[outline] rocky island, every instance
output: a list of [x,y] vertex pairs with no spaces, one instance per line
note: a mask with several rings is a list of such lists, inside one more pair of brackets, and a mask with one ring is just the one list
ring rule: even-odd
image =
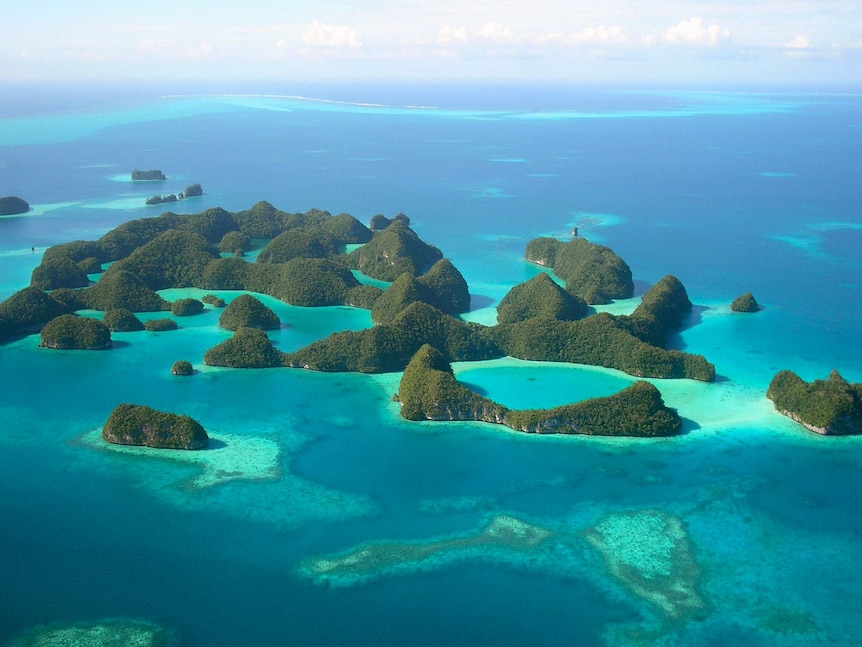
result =
[[110,331],[106,325],[96,319],[69,314],[63,314],[51,320],[42,328],[40,336],[40,346],[44,348],[68,350],[102,350],[112,348],[112,343]]
[[[566,283],[563,288],[545,272],[511,289],[498,306],[498,324],[489,326],[466,321],[459,316],[470,308],[470,292],[464,277],[439,249],[421,240],[411,228],[408,216],[375,217],[371,229],[352,216],[313,209],[304,213],[286,213],[262,201],[246,211],[231,212],[215,207],[196,214],[163,213],[159,216],[128,221],[94,241],[74,241],[49,248],[33,273],[32,286],[0,304],[0,338],[37,331],[53,318],[86,309],[116,312],[104,318],[117,329],[137,329],[133,313],[171,310],[175,317],[200,312],[204,305],[196,299],[181,299],[171,304],[157,293],[167,288],[193,288],[265,294],[299,307],[346,305],[368,309],[375,325],[367,329],[336,333],[291,352],[281,352],[262,329],[279,326],[278,317],[251,294],[239,295],[223,312],[222,326],[236,331],[232,337],[205,352],[203,360],[208,365],[241,368],[297,368],[374,373],[405,370],[414,358],[439,354],[434,375],[446,375],[449,362],[486,360],[502,357],[587,364],[619,369],[637,377],[714,380],[716,370],[704,357],[666,348],[669,335],[684,323],[692,307],[681,281],[669,275],[650,288],[632,315],[591,314],[587,304],[632,295],[631,269],[609,249],[580,238],[566,243],[542,237],[527,244],[526,259],[547,266]],[[527,432],[666,435],[679,432],[679,419],[664,407],[656,387],[638,383],[612,397],[544,412],[517,412],[483,400],[477,419],[490,419]],[[474,416],[474,407],[453,406],[449,400],[405,387],[404,411],[408,418],[420,399],[417,417],[437,417],[440,407],[459,411],[458,416]],[[223,251],[247,248],[253,238],[269,240],[254,263]],[[177,328],[174,319],[149,319],[142,325],[150,332]],[[386,289],[358,282],[356,271],[381,281],[392,281]],[[106,268],[92,284],[89,270]],[[596,411],[615,412],[604,424]],[[207,295],[204,302],[223,305],[215,295]],[[481,396],[459,392],[470,403]]]
[[21,198],[16,196],[8,196],[4,197],[0,197],[0,216],[17,215],[29,212],[30,207],[29,203]]
[[731,309],[733,312],[750,313],[759,311],[760,307],[752,293],[748,292],[737,296],[731,304]]
[[426,344],[414,356],[404,371],[398,393],[402,417],[412,420],[443,420],[480,421],[502,424],[515,430],[530,433],[546,433],[650,437],[674,435],[681,431],[682,422],[676,411],[665,406],[658,389],[646,382],[640,381],[612,396],[587,400],[573,404],[544,410],[511,410],[471,391],[456,380],[450,365],[439,351]]
[[160,169],[146,170],[140,170],[136,169],[131,172],[131,181],[160,181],[168,179]]
[[767,396],[774,403],[776,410],[801,424],[810,430],[822,435],[846,435],[862,433],[862,383],[848,383],[837,371],[833,371],[826,380],[815,380],[810,383],[804,381],[796,374],[788,370],[783,370],[776,374],[768,387]]
[[154,448],[195,450],[205,448],[208,443],[208,435],[200,423],[187,416],[158,411],[142,405],[120,404],[112,412],[102,428],[102,439],[113,444],[144,446]]

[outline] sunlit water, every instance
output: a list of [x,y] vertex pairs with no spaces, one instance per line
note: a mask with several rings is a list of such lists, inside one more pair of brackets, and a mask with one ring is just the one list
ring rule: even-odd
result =
[[[218,327],[218,310],[179,320],[177,332],[116,334],[109,352],[58,352],[38,349],[36,335],[0,346],[0,642],[34,625],[132,617],[174,628],[188,645],[361,644],[640,644],[853,645],[862,633],[858,439],[816,437],[776,413],[763,394],[774,372],[787,367],[812,380],[837,369],[850,380],[862,381],[860,322],[862,202],[862,98],[845,95],[621,92],[540,88],[315,88],[174,96],[51,92],[11,88],[0,125],[0,194],[24,196],[34,208],[27,216],[0,218],[0,297],[24,287],[46,246],[74,239],[93,239],[125,220],[161,213],[143,200],[200,181],[206,194],[171,207],[193,213],[215,205],[238,211],[264,199],[289,212],[316,207],[361,218],[406,212],[420,236],[441,248],[469,280],[475,310],[466,317],[493,324],[494,306],[509,288],[539,271],[523,261],[524,246],[532,236],[579,234],[614,248],[633,268],[639,292],[669,272],[682,280],[697,308],[674,344],[715,362],[717,383],[654,382],[686,421],[683,437],[658,440],[533,437],[482,424],[403,422],[392,399],[399,376],[326,375],[296,370],[223,370],[203,366],[203,352],[229,335]],[[690,541],[702,607],[696,617],[671,617],[621,578],[584,532],[608,519],[642,519],[646,510],[681,520]],[[633,378],[605,369],[501,360],[455,366],[457,377],[477,390],[513,408],[550,407],[623,389]],[[493,547],[436,553],[424,561],[385,564],[349,581],[309,577],[302,566],[378,542],[438,545],[448,537],[474,536],[500,514],[549,530],[553,537],[534,549]],[[195,416],[216,440],[201,461],[104,447],[94,432],[119,402],[133,402]],[[270,336],[287,351],[336,331],[371,326],[369,313],[348,308],[305,309],[266,299],[284,324]],[[729,301],[749,290],[766,309],[752,316],[730,313]],[[167,182],[134,184],[125,179],[133,168],[165,170]],[[170,365],[187,358],[198,371],[192,378],[171,377]],[[636,549],[662,540],[630,531]],[[198,290],[171,290],[165,297],[202,296]],[[296,95],[338,99],[339,103],[311,101]]]

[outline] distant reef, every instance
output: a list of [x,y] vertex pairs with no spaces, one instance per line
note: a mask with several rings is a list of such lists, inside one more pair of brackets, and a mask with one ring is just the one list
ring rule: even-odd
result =
[[0,216],[15,215],[26,213],[29,211],[30,207],[29,203],[21,198],[16,196],[8,196],[0,198]]
[[[158,194],[152,196],[146,199],[146,205],[157,205],[175,202],[190,197],[195,197],[200,196],[204,193],[199,182],[191,185],[187,186],[185,190],[177,194],[166,194],[162,195]],[[166,179],[164,178],[153,178],[156,179]]]
[[471,391],[456,380],[450,365],[439,351],[426,344],[413,357],[405,370],[400,384],[398,396],[401,404],[401,416],[411,420],[445,420],[478,421],[502,424],[515,430],[530,433],[572,434],[653,437],[678,434],[682,427],[682,422],[676,411],[665,406],[658,389],[646,382],[640,381],[612,396],[587,400],[569,405],[543,410],[511,410]]
[[134,181],[152,181],[165,180],[167,179],[163,172],[159,169],[147,170],[140,170],[136,169],[131,172],[131,179]]
[[185,449],[189,450],[206,448],[209,436],[199,422],[187,416],[158,411],[143,405],[120,404],[112,412],[103,427],[102,436],[105,441],[116,444],[142,446],[166,449]]
[[846,435],[862,433],[862,383],[848,383],[837,371],[833,371],[826,380],[815,380],[810,383],[804,381],[796,374],[788,370],[783,370],[775,375],[767,389],[767,397],[773,401],[776,410],[801,424],[811,431],[824,435]]

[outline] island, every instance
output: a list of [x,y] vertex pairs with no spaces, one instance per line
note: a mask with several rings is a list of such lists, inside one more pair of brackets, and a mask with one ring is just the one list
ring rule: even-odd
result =
[[750,313],[759,311],[760,307],[752,293],[748,292],[737,296],[731,304],[731,309],[733,312]]
[[[50,247],[33,273],[30,288],[0,304],[0,339],[37,331],[54,317],[83,310],[105,311],[107,323],[119,330],[138,328],[128,315],[171,310],[175,317],[202,311],[204,303],[222,307],[224,300],[213,295],[169,303],[157,292],[171,287],[241,292],[225,309],[220,324],[235,334],[203,354],[206,365],[233,368],[284,368],[371,373],[404,371],[426,344],[447,363],[510,357],[531,360],[579,363],[618,369],[638,378],[714,380],[715,368],[704,357],[667,347],[671,334],[686,324],[692,305],[681,282],[669,274],[649,288],[631,315],[596,313],[587,306],[632,295],[631,269],[613,251],[582,238],[566,241],[538,237],[526,245],[525,260],[548,267],[510,290],[500,303],[496,325],[482,325],[460,317],[470,306],[470,289],[462,274],[438,248],[422,240],[411,227],[408,216],[374,217],[370,228],[352,216],[314,209],[301,213],[284,212],[265,201],[233,213],[216,206],[194,214],[168,213],[124,222],[94,241],[74,241]],[[651,435],[677,434],[680,422],[664,406],[656,387],[640,382],[608,399],[547,412],[517,412],[484,402],[488,416],[513,428],[534,432]],[[280,351],[263,330],[280,326],[279,318],[253,295],[269,295],[295,307],[348,306],[370,310],[373,327],[336,333],[290,352]],[[142,326],[151,331],[176,329],[175,319],[148,319]],[[238,254],[260,239],[266,242],[253,262]],[[606,426],[593,419],[595,410],[616,411]],[[363,275],[388,283],[384,288],[359,282]],[[421,416],[437,415],[423,404]],[[90,282],[90,270],[105,267]],[[406,413],[414,402],[408,394]],[[445,375],[445,366],[434,366]]]
[[16,196],[6,196],[4,197],[0,197],[0,216],[18,215],[29,212],[30,207],[29,203],[21,198]]
[[146,205],[157,205],[166,203],[175,202],[180,198],[175,194],[167,194],[163,195],[157,194],[146,199]]
[[801,424],[809,430],[822,435],[846,435],[862,433],[862,383],[849,383],[834,369],[826,380],[815,380],[809,384],[792,371],[782,370],[774,376],[768,388],[766,396],[774,403],[776,410]]
[[144,330],[144,323],[131,311],[124,308],[115,308],[105,311],[101,322],[106,325],[111,332],[131,332]]
[[235,331],[241,328],[258,328],[264,330],[280,329],[281,323],[275,312],[255,297],[249,294],[242,294],[228,304],[223,311],[219,319],[219,326],[229,330]]
[[131,177],[132,181],[159,181],[168,179],[160,169],[146,170],[140,170],[136,169],[131,172]]
[[102,350],[112,348],[112,343],[110,331],[106,325],[100,321],[89,317],[84,317],[71,314],[63,314],[51,320],[42,328],[40,336],[40,347],[52,349],[73,350]]
[[189,361],[185,360],[178,360],[172,365],[171,370],[171,374],[177,376],[190,376],[194,374],[194,370],[192,365]]
[[182,198],[197,197],[203,195],[202,187],[200,183],[194,183],[187,186],[181,194],[178,196]]
[[414,356],[404,371],[398,393],[402,417],[411,420],[443,420],[480,421],[501,424],[518,431],[542,434],[546,433],[652,437],[676,435],[682,430],[682,422],[676,411],[665,406],[658,389],[646,382],[640,381],[612,396],[587,400],[573,404],[544,410],[511,410],[471,391],[455,379],[451,366],[440,352],[426,343]]
[[142,446],[164,449],[181,449],[194,450],[206,448],[208,442],[208,435],[200,423],[188,416],[169,413],[155,410],[146,406],[125,403],[117,406],[103,425],[102,437],[105,441],[116,444]]

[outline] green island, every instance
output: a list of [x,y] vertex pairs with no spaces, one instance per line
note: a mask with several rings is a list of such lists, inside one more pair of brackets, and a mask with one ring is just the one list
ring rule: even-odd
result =
[[733,300],[731,304],[731,309],[733,312],[750,313],[759,311],[760,307],[752,293],[748,292],[740,295]]
[[456,380],[450,365],[439,351],[426,343],[414,356],[404,371],[398,392],[402,417],[412,420],[451,420],[499,423],[518,431],[545,434],[551,433],[618,436],[636,436],[653,437],[674,435],[682,430],[682,422],[677,412],[665,406],[658,389],[648,382],[639,381],[612,396],[591,399],[551,409],[533,410],[511,410],[471,391]]
[[82,317],[71,314],[63,314],[49,321],[42,329],[40,335],[40,347],[54,349],[104,350],[113,347],[109,328],[102,322],[89,317]]
[[131,332],[144,330],[144,324],[134,313],[127,309],[123,308],[115,308],[105,311],[101,322],[107,326],[110,331],[115,332]]
[[17,215],[29,212],[30,207],[29,203],[21,198],[16,196],[7,196],[3,197],[0,197],[0,216]]
[[774,376],[768,388],[766,396],[774,403],[776,410],[801,424],[810,430],[822,435],[846,435],[862,433],[862,383],[849,383],[834,369],[826,380],[818,380],[808,383],[790,370],[782,370]]
[[142,170],[134,169],[131,173],[131,177],[132,181],[144,181],[165,180],[167,179],[163,172],[159,169],[147,170]]
[[171,374],[177,376],[190,376],[194,374],[194,370],[192,365],[189,361],[185,360],[178,360],[172,365],[171,370]]
[[116,444],[142,446],[163,449],[178,449],[195,450],[205,448],[208,443],[208,435],[202,426],[195,420],[187,416],[158,411],[142,405],[120,404],[112,412],[103,426],[102,437],[105,441]]
[[[48,248],[31,278],[31,285],[0,304],[0,339],[39,331],[54,318],[84,310],[105,311],[106,327],[116,330],[138,330],[135,313],[171,311],[176,317],[202,312],[204,303],[223,306],[220,296],[167,301],[157,292],[171,287],[244,292],[226,307],[219,324],[235,334],[203,354],[207,365],[237,368],[298,368],[369,373],[406,371],[400,394],[404,418],[492,420],[528,432],[657,436],[678,433],[682,424],[655,387],[642,381],[611,397],[545,411],[512,411],[461,389],[452,376],[450,362],[510,358],[588,364],[621,370],[635,377],[714,380],[715,368],[702,356],[667,348],[668,335],[683,325],[693,307],[680,280],[668,275],[651,287],[631,315],[592,314],[588,305],[633,295],[630,267],[609,249],[579,237],[565,242],[541,237],[527,243],[525,259],[551,268],[566,286],[562,287],[545,272],[511,288],[498,306],[498,324],[485,326],[459,317],[470,308],[470,290],[462,274],[437,248],[420,239],[403,213],[391,218],[376,215],[368,228],[353,216],[314,209],[303,213],[286,213],[263,201],[244,211],[232,212],[216,207],[194,214],[168,213],[124,222],[95,241],[73,241]],[[263,330],[279,327],[278,317],[249,292],[267,295],[292,305],[308,307],[342,305],[369,309],[374,325],[369,329],[335,333],[292,352],[279,351]],[[142,326],[151,331],[176,329],[175,320],[150,318]],[[253,262],[242,257],[252,241],[267,241]],[[362,275],[390,284],[384,289],[359,282]]]

